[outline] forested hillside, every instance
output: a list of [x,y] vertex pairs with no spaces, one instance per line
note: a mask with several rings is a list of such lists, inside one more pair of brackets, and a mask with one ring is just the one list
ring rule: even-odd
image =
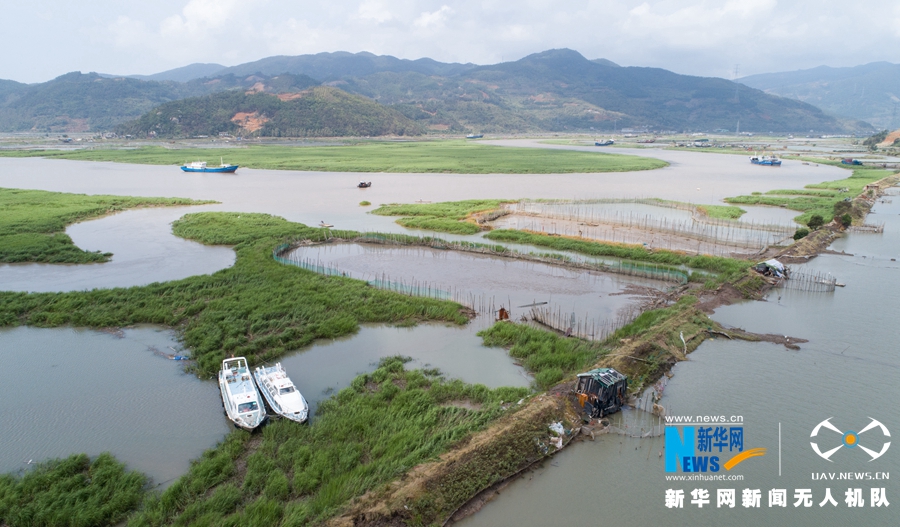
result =
[[152,133],[157,136],[174,138],[225,133],[241,136],[310,137],[414,135],[422,133],[421,127],[394,109],[380,105],[368,99],[330,87],[316,87],[305,91],[276,94],[262,92],[250,93],[235,90],[170,102],[160,106],[134,121],[120,125],[117,129],[118,133],[144,137]]

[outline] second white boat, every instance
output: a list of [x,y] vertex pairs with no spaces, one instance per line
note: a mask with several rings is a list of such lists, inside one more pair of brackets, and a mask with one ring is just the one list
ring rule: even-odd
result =
[[254,374],[255,378],[262,394],[271,409],[277,414],[288,419],[301,423],[306,421],[308,417],[308,403],[287,375],[281,364],[277,363],[274,367],[256,367]]

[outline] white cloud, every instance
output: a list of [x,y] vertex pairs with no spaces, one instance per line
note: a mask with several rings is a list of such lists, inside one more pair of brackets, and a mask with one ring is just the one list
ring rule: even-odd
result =
[[113,36],[116,45],[124,47],[138,45],[143,42],[148,38],[148,33],[146,28],[142,22],[133,20],[126,16],[120,15],[113,22],[108,25],[108,30]]
[[321,31],[311,28],[306,21],[291,18],[281,23],[266,25],[261,33],[261,37],[265,40],[266,46],[272,55],[279,54],[290,55],[321,52],[322,48],[318,48],[325,39]]
[[361,3],[357,11],[359,18],[363,19],[372,20],[378,23],[383,23],[391,20],[394,18],[390,11],[386,9],[382,2],[375,0],[367,0]]
[[190,0],[184,7],[180,14],[173,15],[164,19],[160,26],[160,34],[165,37],[183,37],[202,38],[211,31],[221,29],[233,20],[240,0]]
[[412,23],[419,28],[426,28],[443,25],[454,12],[454,10],[447,5],[443,5],[436,11],[430,13],[428,12],[424,12]]
[[784,19],[774,12],[776,5],[775,0],[733,0],[723,4],[716,2],[660,2],[651,6],[647,1],[630,10],[623,26],[624,31],[631,35],[651,39],[651,45],[662,43],[687,49],[693,49],[734,43],[735,38],[743,36],[759,35],[759,32],[782,24]]
[[[741,75],[815,67],[822,64],[841,67],[880,60],[898,61],[896,50],[900,45],[900,6],[890,0],[867,0],[865,8],[847,5],[845,0],[584,0],[573,2],[542,0],[360,0],[299,1],[295,0],[156,0],[149,2],[98,0],[91,11],[71,0],[40,0],[40,10],[25,2],[4,6],[4,31],[0,33],[0,46],[20,51],[0,61],[0,77],[33,82],[78,69],[85,71],[151,73],[195,62],[241,63],[277,54],[298,54],[331,51],[366,51],[412,59],[421,58],[484,64],[512,60],[551,48],[569,47],[590,58],[607,58],[623,65],[662,67],[681,73],[730,77],[735,63],[741,63]],[[41,27],[41,39],[34,41],[33,27]],[[23,49],[21,41],[35,42]]]

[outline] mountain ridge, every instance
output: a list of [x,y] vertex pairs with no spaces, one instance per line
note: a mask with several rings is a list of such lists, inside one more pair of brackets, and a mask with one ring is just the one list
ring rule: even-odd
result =
[[[335,52],[290,57],[278,56],[222,69],[217,64],[194,64],[157,74],[158,81],[73,72],[41,84],[0,83],[0,131],[68,131],[107,130],[146,114],[153,108],[169,102],[231,90],[258,91],[258,83],[268,93],[288,93],[322,84],[360,95],[392,108],[431,132],[454,133],[465,131],[500,133],[573,131],[611,131],[628,128],[664,131],[735,129],[739,120],[743,131],[846,133],[872,127],[866,123],[845,123],[806,103],[774,96],[724,79],[681,75],[661,68],[623,67],[605,59],[589,60],[575,50],[561,48],[532,54],[518,60],[490,65],[442,63],[427,58],[410,60],[364,53]],[[163,77],[189,77],[213,70],[216,75],[180,82]]]
[[880,128],[896,128],[898,124],[897,106],[900,101],[900,64],[881,61],[855,66],[838,68],[823,66],[801,70],[753,75],[738,79],[742,83],[769,93],[813,104],[835,115],[850,117],[867,121]]

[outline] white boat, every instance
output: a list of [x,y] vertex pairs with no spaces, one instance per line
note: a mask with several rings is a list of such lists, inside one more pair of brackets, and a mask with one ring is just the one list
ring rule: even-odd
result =
[[219,385],[226,414],[231,421],[238,427],[246,430],[252,431],[261,425],[267,417],[263,403],[249,370],[246,359],[242,357],[224,359],[219,374]]
[[256,367],[254,374],[258,386],[270,408],[277,414],[288,419],[301,423],[306,421],[308,417],[308,405],[305,399],[293,384],[280,363],[272,367]]

